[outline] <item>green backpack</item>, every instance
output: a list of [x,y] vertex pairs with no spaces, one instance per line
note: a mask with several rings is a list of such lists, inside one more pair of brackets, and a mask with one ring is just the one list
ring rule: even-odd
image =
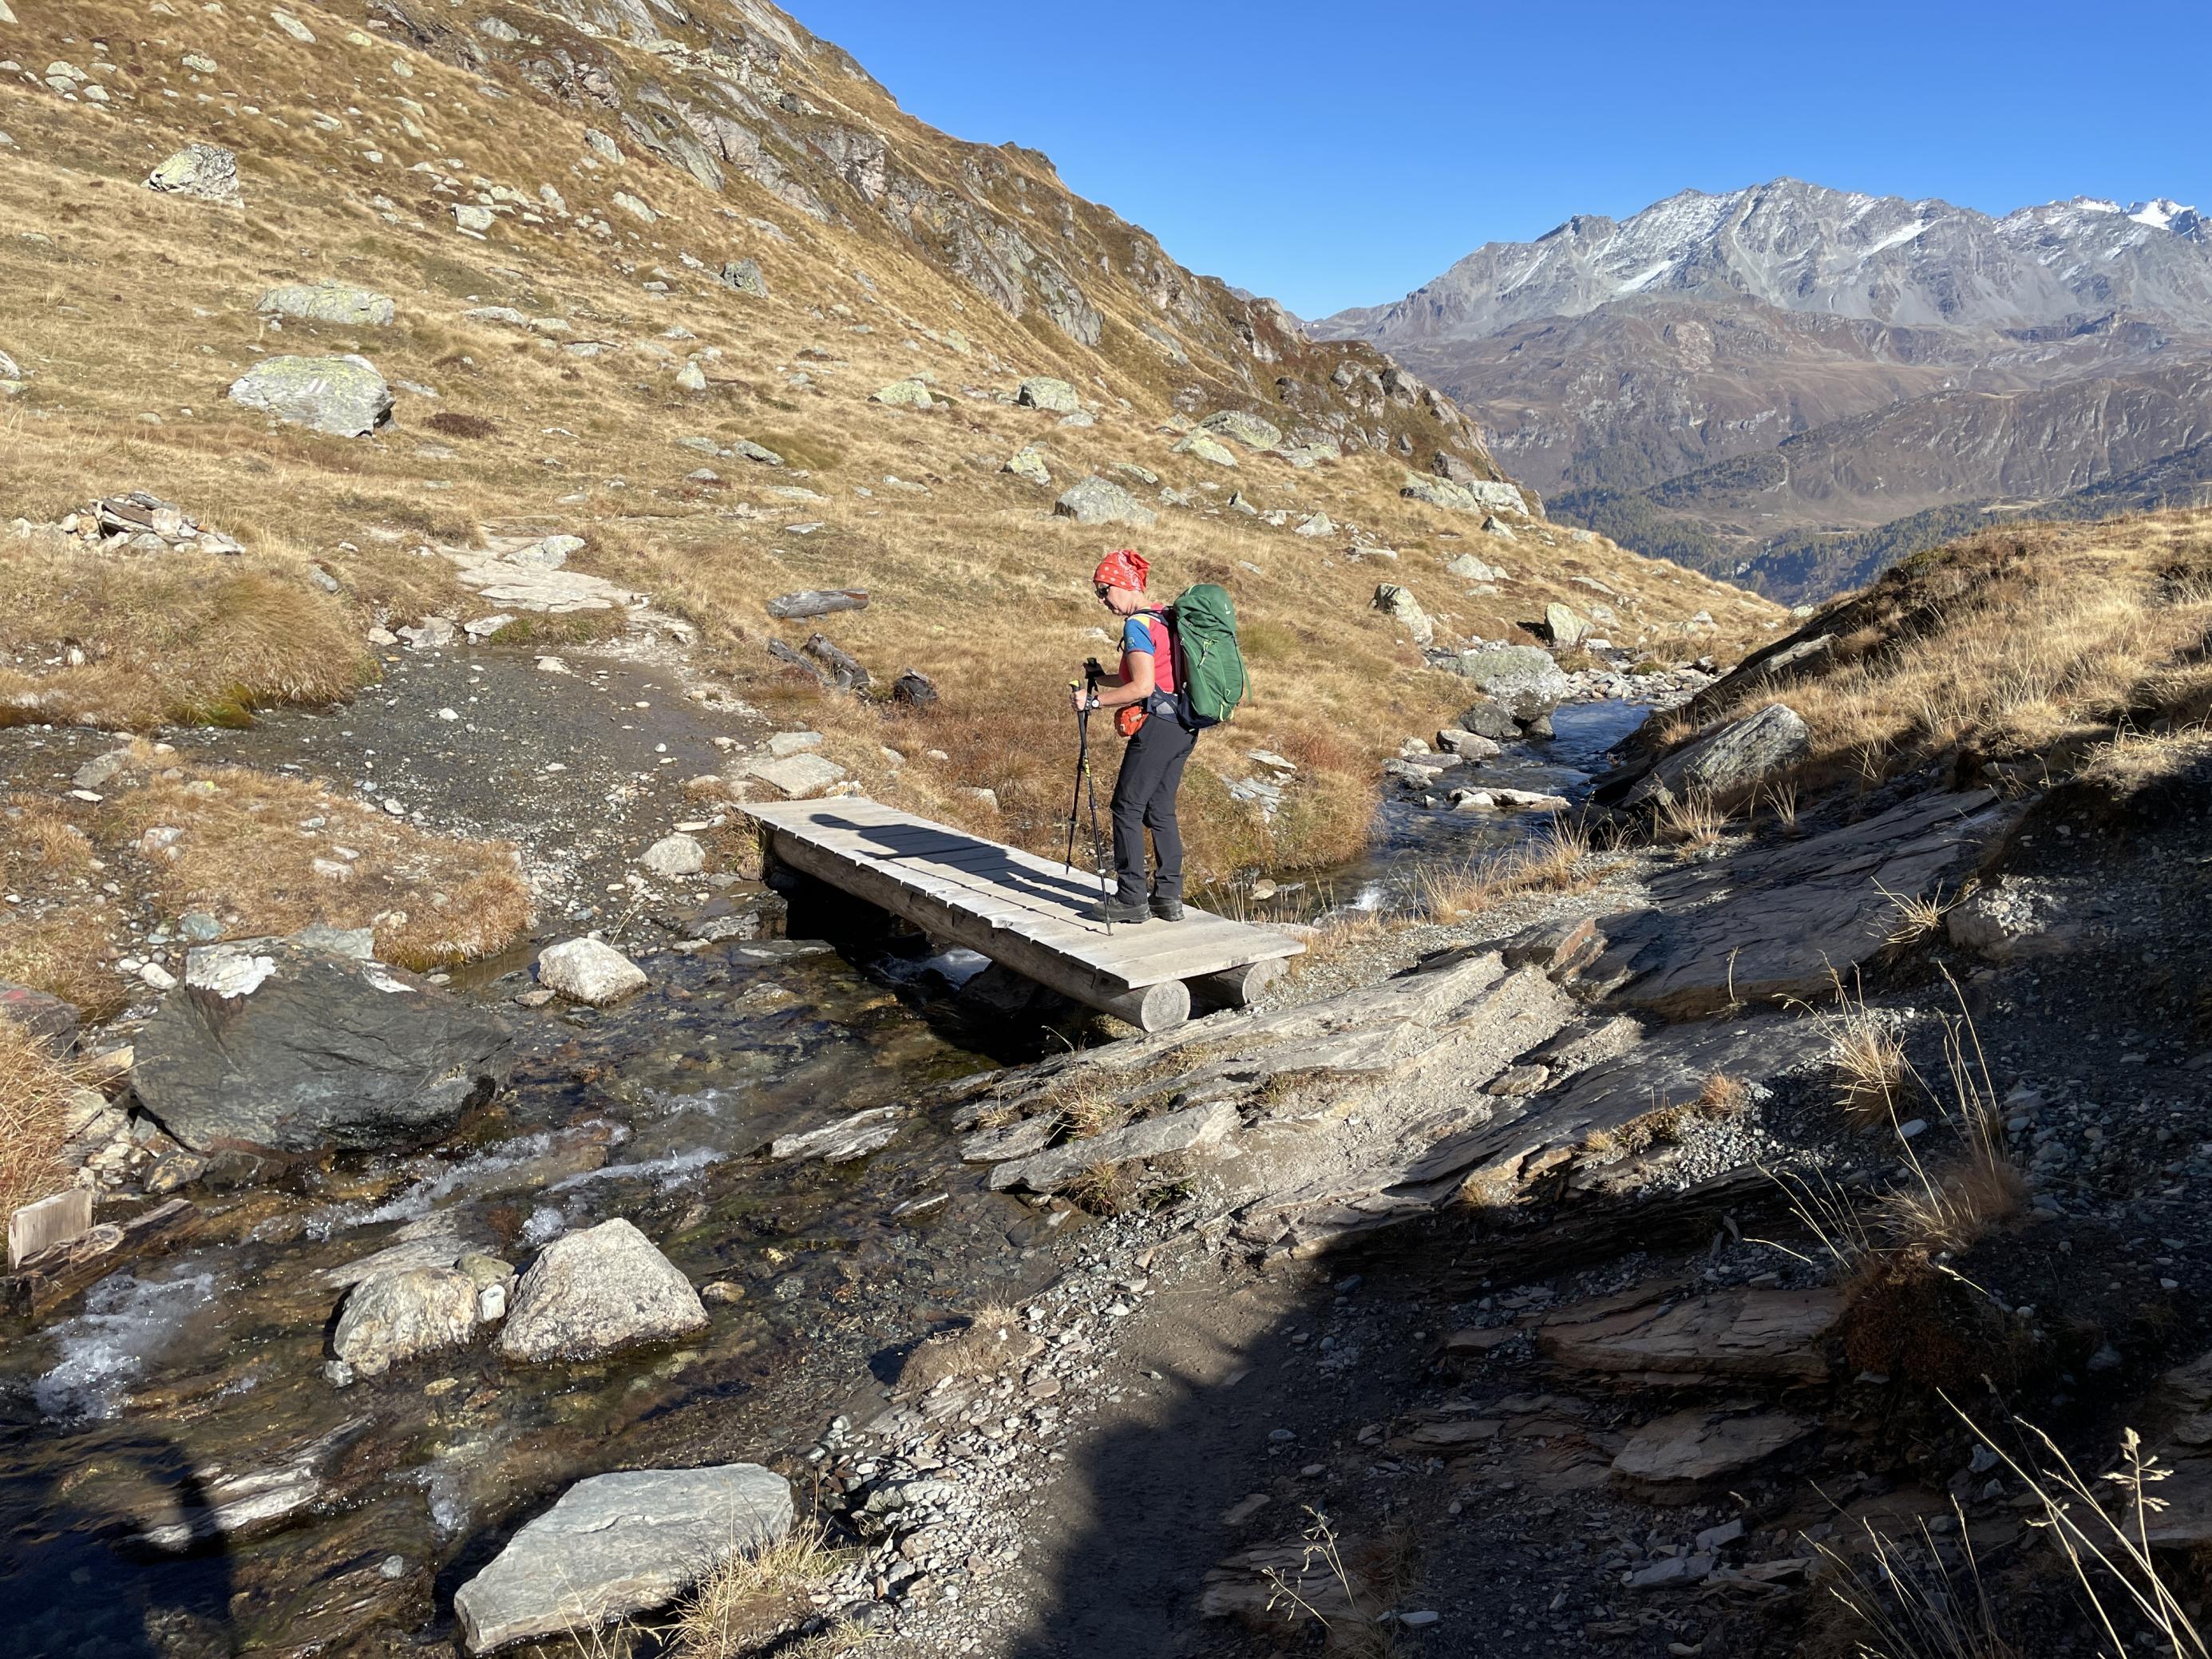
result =
[[1192,586],[1182,592],[1165,612],[1178,654],[1177,693],[1182,724],[1194,732],[1228,720],[1249,691],[1249,682],[1237,641],[1236,616],[1229,593],[1221,586],[1208,583]]

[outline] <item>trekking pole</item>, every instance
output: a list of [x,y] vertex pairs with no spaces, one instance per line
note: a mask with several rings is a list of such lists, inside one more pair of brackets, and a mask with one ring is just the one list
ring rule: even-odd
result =
[[[1078,806],[1087,796],[1095,869],[1098,876],[1101,895],[1101,917],[1108,937],[1111,936],[1110,895],[1108,886],[1105,859],[1099,830],[1094,779],[1088,761],[1088,720],[1091,710],[1078,710],[1079,748],[1074,799],[1071,803],[1066,866],[1071,872]],[[1071,681],[1070,690],[1079,690],[1079,683]]]

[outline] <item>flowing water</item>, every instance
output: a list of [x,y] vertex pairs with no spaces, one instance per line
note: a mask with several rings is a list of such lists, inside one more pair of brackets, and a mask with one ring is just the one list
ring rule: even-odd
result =
[[[554,1009],[517,1019],[524,1043],[513,1090],[429,1153],[336,1158],[270,1186],[195,1196],[200,1217],[182,1248],[125,1264],[43,1325],[0,1334],[0,1623],[10,1655],[214,1655],[251,1650],[368,1654],[443,1649],[451,1594],[525,1517],[572,1480],[608,1468],[789,1456],[839,1405],[831,1390],[951,1311],[1021,1288],[1048,1267],[1038,1247],[1085,1218],[974,1190],[950,1139],[919,1114],[887,1149],[854,1165],[777,1163],[763,1155],[774,1135],[855,1109],[925,1097],[932,1086],[1039,1053],[1054,1039],[963,1014],[954,990],[981,959],[924,945],[839,951],[805,940],[766,939],[653,958],[653,986],[614,1012]],[[709,1297],[710,1328],[684,1345],[589,1364],[508,1367],[482,1343],[340,1389],[324,1374],[328,1334],[352,1262],[410,1241],[524,1258],[551,1237],[617,1215],[633,1218]],[[1415,864],[1509,846],[1540,820],[1430,812],[1394,802],[1370,854],[1285,895],[1285,915],[1317,902],[1389,903]],[[1602,702],[1560,708],[1557,739],[1482,769],[1484,781],[1574,793],[1644,710]],[[525,987],[523,952],[458,976],[459,993],[502,1000]],[[211,1518],[259,1514],[260,1520],[220,1536]]]

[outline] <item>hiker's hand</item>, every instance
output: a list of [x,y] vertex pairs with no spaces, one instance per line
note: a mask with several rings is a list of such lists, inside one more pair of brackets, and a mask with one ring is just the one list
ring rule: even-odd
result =
[[1070,690],[1071,702],[1073,708],[1079,713],[1085,711],[1089,706],[1089,694],[1086,690],[1079,687],[1072,687]]

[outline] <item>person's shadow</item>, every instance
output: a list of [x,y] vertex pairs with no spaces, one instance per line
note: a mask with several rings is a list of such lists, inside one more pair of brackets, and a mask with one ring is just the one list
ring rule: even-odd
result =
[[[0,1652],[13,1659],[201,1659],[239,1651],[231,1609],[234,1578],[228,1550],[219,1537],[208,1538],[210,1500],[193,1464],[172,1441],[139,1428],[111,1434],[98,1426],[78,1433],[48,1423],[16,1420],[0,1427],[0,1456],[9,1472],[0,1475]],[[159,1517],[79,1492],[113,1492],[126,1486],[153,1495]],[[149,1519],[183,1525],[192,1536],[178,1548],[163,1548],[145,1540]]]

